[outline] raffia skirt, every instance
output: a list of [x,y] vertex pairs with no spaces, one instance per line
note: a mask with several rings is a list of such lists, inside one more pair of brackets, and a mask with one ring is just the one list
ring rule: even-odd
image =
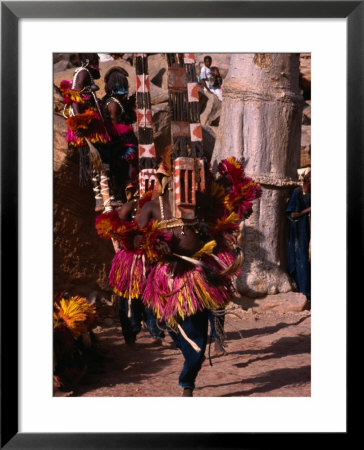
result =
[[205,309],[219,309],[224,307],[230,300],[232,293],[232,287],[230,277],[216,276],[216,274],[222,271],[223,267],[218,258],[211,255],[204,255],[201,260],[207,268],[203,268],[183,261],[163,262],[156,264],[151,270],[146,283],[143,296],[143,302],[149,307],[151,307],[157,318],[166,321],[166,323],[172,326],[181,320]]

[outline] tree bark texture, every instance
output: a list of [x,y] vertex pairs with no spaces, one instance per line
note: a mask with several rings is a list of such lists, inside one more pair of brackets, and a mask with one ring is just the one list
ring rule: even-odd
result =
[[297,179],[296,171],[300,164],[300,150],[303,98],[300,93],[299,82],[299,54],[232,54],[230,62],[230,69],[223,83],[223,94],[222,111],[212,161],[215,170],[219,161],[229,156],[233,156],[244,161],[246,174],[261,184],[263,192],[261,199],[254,202],[254,212],[245,225],[245,260],[242,274],[237,281],[237,288],[243,295],[256,296],[290,291],[291,285],[286,270],[288,235],[288,225],[285,213],[287,200]]

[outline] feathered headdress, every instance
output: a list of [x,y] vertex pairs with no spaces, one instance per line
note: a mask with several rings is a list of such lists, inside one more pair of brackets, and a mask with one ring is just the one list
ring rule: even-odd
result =
[[231,185],[238,184],[243,179],[245,175],[244,168],[243,164],[238,161],[235,157],[229,157],[219,163],[218,167],[218,171],[221,176],[220,180],[224,182],[225,185]]
[[109,239],[113,238],[120,242],[123,247],[127,250],[134,250],[134,236],[142,234],[136,222],[131,222],[120,219],[118,214],[116,210],[114,210],[109,212],[100,214],[96,218],[95,224],[98,235],[103,238]]
[[229,157],[221,162],[218,166],[218,170],[221,176],[218,181],[223,185],[226,190],[226,193],[224,197],[224,205],[227,211],[231,213],[234,212],[238,215],[239,219],[247,218],[252,212],[252,202],[262,196],[262,191],[260,185],[251,178],[245,176],[244,167],[241,162],[237,161],[235,157]]
[[86,94],[82,92],[78,89],[73,89],[72,86],[72,81],[70,80],[63,80],[60,84],[59,88],[63,97],[63,101],[65,105],[69,105],[73,103],[83,104],[87,104],[91,97],[91,94]]

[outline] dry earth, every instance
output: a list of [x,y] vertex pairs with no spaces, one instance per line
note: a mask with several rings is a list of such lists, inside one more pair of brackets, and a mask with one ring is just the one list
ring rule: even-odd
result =
[[[199,397],[263,396],[268,397],[301,397],[310,396],[311,379],[310,356],[310,340],[311,318],[310,311],[278,313],[274,312],[255,313],[251,310],[246,311],[237,305],[233,305],[231,310],[234,314],[227,315],[225,328],[227,355],[217,357],[212,356],[214,346],[210,346],[212,367],[209,362],[207,347],[205,360],[197,378],[194,396]],[[66,395],[96,397],[150,397],[181,396],[181,388],[176,384],[183,362],[183,357],[179,350],[168,349],[153,345],[147,331],[143,330],[139,335],[135,349],[131,349],[124,344],[117,318],[112,319],[108,318],[96,330],[98,348],[108,360],[93,371],[101,373],[89,373],[73,393],[56,393],[56,395]]]

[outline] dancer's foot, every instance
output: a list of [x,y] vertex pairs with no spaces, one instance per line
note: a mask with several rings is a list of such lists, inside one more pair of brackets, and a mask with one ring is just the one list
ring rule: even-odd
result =
[[183,392],[182,397],[193,397],[193,389],[191,388],[184,388]]

